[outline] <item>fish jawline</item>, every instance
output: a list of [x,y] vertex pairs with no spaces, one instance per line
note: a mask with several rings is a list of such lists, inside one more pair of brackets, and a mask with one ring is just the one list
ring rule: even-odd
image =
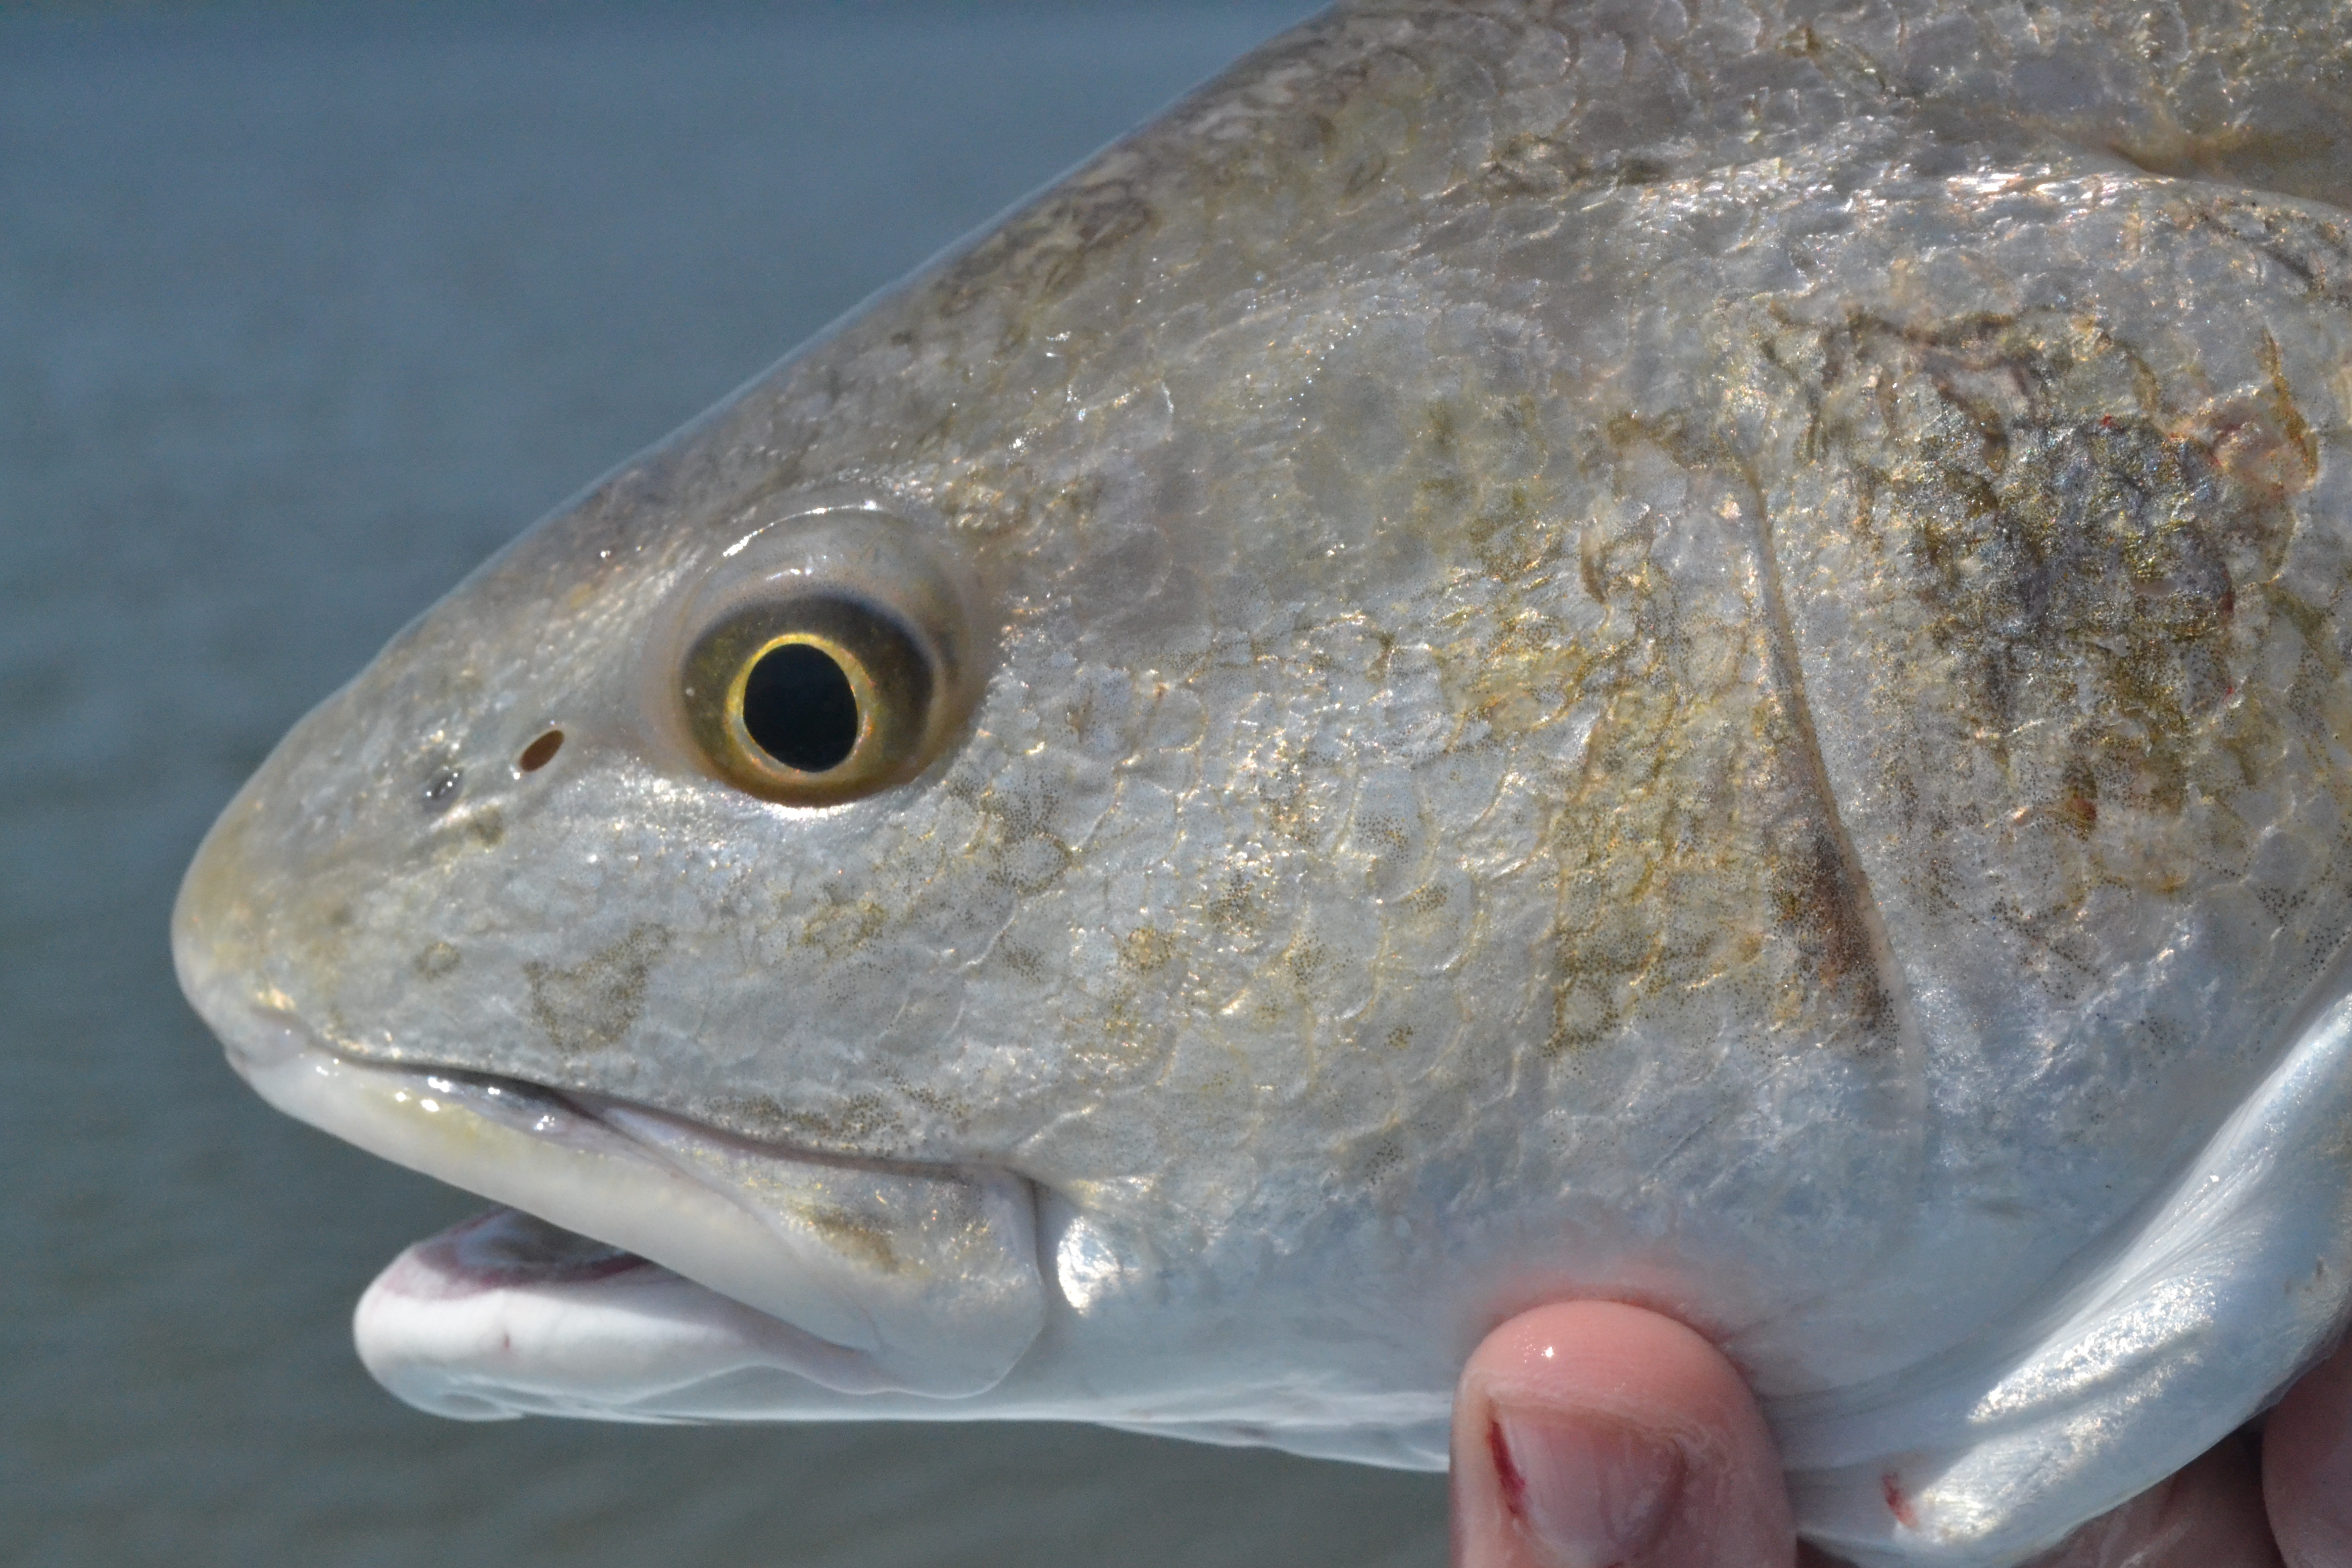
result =
[[[984,1392],[1003,1378],[1041,1329],[1045,1310],[1034,1236],[1034,1194],[1027,1183],[1003,1171],[869,1172],[796,1152],[760,1150],[729,1140],[728,1157],[774,1179],[849,1174],[874,1184],[943,1184],[977,1190],[992,1245],[964,1277],[924,1279],[903,1269],[867,1281],[804,1236],[795,1237],[715,1179],[575,1103],[528,1084],[452,1072],[352,1061],[310,1040],[299,1023],[276,1019],[296,1049],[230,1053],[233,1064],[268,1104],[363,1149],[656,1265],[676,1280],[791,1331],[788,1335],[750,1334],[801,1378],[845,1394],[892,1390],[947,1400]],[[664,1133],[673,1145],[694,1126],[634,1108],[613,1120]],[[539,1294],[571,1295],[580,1282],[539,1281]],[[454,1300],[447,1290],[410,1299]],[[711,1320],[707,1303],[688,1315]],[[377,1289],[402,1270],[396,1262]]]

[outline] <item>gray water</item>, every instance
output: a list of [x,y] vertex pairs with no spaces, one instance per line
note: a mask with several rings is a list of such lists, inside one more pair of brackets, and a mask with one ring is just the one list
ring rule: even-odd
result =
[[830,319],[1306,9],[1268,4],[1118,6],[210,7],[0,13],[0,1562],[26,1564],[1433,1564],[1444,1557],[1440,1480],[1058,1426],[634,1428],[537,1421],[471,1427],[411,1413],[370,1384],[348,1347],[349,1309],[400,1247],[479,1205],[269,1112],[234,1079],[173,984],[164,929],[174,882],[205,826],[284,729],[487,552],[604,468],[698,410]]

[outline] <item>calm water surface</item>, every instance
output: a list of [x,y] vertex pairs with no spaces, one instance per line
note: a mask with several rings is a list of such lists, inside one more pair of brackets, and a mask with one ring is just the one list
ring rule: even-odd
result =
[[1440,1480],[1055,1426],[640,1429],[538,1421],[462,1426],[408,1412],[369,1383],[348,1348],[350,1306],[396,1249],[478,1205],[269,1112],[232,1077],[171,980],[164,926],[174,883],[204,827],[287,726],[488,551],[596,474],[743,381],[810,331],[1307,8],[1272,3],[1081,8],[845,6],[152,8],[0,16],[0,1561],[23,1564],[1434,1564],[1444,1558]]

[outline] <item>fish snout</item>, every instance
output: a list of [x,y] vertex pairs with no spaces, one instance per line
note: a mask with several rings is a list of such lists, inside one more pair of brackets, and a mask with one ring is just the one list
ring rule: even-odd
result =
[[298,1018],[293,1000],[269,980],[270,930],[277,921],[269,889],[277,881],[267,868],[268,852],[254,832],[264,805],[249,784],[207,833],[177,892],[171,924],[171,943],[177,977],[187,1000],[222,1043],[232,1065],[243,1075],[286,1061],[314,1044],[312,1034]]

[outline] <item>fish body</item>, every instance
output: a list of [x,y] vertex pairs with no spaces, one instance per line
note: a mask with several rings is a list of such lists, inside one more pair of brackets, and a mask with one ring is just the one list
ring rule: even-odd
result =
[[363,1145],[519,1207],[411,1249],[362,1303],[362,1354],[404,1398],[457,1415],[551,1412],[635,1419],[1052,1416],[1435,1468],[1459,1363],[1502,1315],[1566,1295],[1640,1300],[1694,1323],[1737,1359],[1773,1415],[1808,1535],[1865,1563],[2010,1563],[2181,1464],[2258,1408],[2340,1325],[2351,1266],[2350,738],[2352,11],[2304,2],[2139,14],[1916,5],[1353,4],[1273,44],[585,493],[483,567],[297,727],[212,831],[174,914],[183,984],[265,1097]]

